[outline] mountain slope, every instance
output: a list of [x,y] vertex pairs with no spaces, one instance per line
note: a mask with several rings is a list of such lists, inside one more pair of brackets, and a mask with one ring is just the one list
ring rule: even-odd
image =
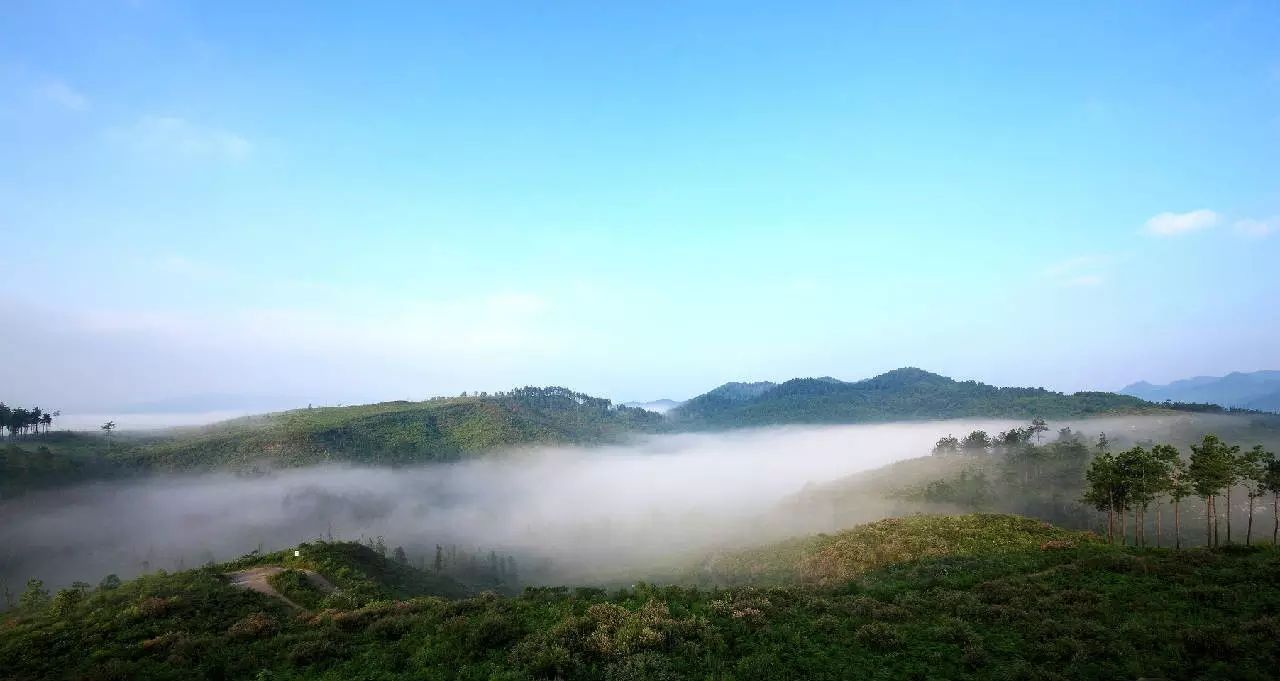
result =
[[180,433],[175,436],[115,451],[109,457],[120,464],[144,469],[177,470],[257,466],[296,466],[328,462],[403,464],[451,460],[496,449],[537,444],[588,444],[615,441],[628,433],[657,429],[662,417],[649,411],[613,406],[609,401],[558,388],[523,388],[499,395],[438,399],[421,402],[394,402],[347,407],[303,409],[238,419]]
[[751,394],[738,392],[732,400],[718,389],[690,400],[668,414],[674,423],[688,427],[724,427],[806,423],[850,423],[876,421],[970,417],[1074,417],[1137,412],[1157,408],[1138,398],[1110,393],[1084,392],[1067,395],[1038,388],[1000,388],[972,381],[961,382],[916,368],[902,368],[858,382],[845,382],[827,377],[794,379],[780,384],[750,384],[764,387]]
[[1155,385],[1142,381],[1127,386],[1119,392],[1155,402],[1171,401],[1175,402],[1216,404],[1221,406],[1280,412],[1280,371],[1269,370],[1248,373],[1234,372],[1223,377],[1201,376],[1180,380],[1164,385]]

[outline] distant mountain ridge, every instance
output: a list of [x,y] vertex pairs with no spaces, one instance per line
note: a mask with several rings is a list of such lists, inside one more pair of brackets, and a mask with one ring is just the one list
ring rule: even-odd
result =
[[1103,392],[1082,392],[1069,395],[1038,388],[1003,388],[972,381],[960,381],[909,366],[856,382],[848,382],[829,377],[793,379],[782,383],[728,383],[690,400],[670,412],[668,417],[677,428],[726,427],[815,423],[848,423],[969,417],[1075,417],[1141,412],[1159,408],[1137,397]]
[[1280,372],[1272,369],[1252,372],[1233,372],[1224,376],[1199,376],[1175,381],[1165,385],[1154,385],[1145,381],[1136,382],[1121,389],[1120,393],[1156,402],[1171,401],[1175,402],[1215,404],[1225,407],[1252,409],[1262,411],[1280,412]]
[[621,406],[642,409],[660,414],[664,414],[684,402],[664,398],[646,402],[635,401],[622,403]]

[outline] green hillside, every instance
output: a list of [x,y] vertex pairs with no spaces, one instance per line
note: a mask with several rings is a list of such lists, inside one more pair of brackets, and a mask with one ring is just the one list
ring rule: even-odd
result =
[[809,583],[829,586],[851,581],[872,571],[894,564],[945,556],[982,555],[993,557],[1003,553],[1014,553],[1035,550],[1049,542],[1072,545],[1098,542],[1098,538],[1091,533],[1065,530],[1041,521],[1010,515],[976,514],[959,516],[923,515],[884,519],[839,532],[795,539],[760,548],[718,556],[703,566],[703,577],[717,584],[768,584]]
[[656,430],[662,417],[643,410],[614,406],[608,401],[559,388],[523,388],[496,395],[439,399],[420,402],[391,402],[357,406],[302,409],[240,419],[186,431],[161,440],[117,449],[109,458],[128,467],[155,470],[201,469],[218,467],[295,466],[329,462],[343,462],[392,465],[452,460],[505,447],[544,444],[591,444],[616,441],[629,433]]
[[827,377],[794,379],[780,384],[751,384],[753,390],[719,388],[690,400],[670,412],[669,417],[677,427],[690,428],[757,426],[785,424],[820,424],[977,417],[1000,418],[1052,418],[1096,416],[1151,411],[1161,408],[1138,398],[1103,392],[1082,392],[1069,395],[1038,388],[1002,388],[971,381],[962,382],[915,368],[902,368],[862,381],[846,382]]
[[[50,597],[33,584],[19,609],[0,618],[0,668],[8,679],[442,679],[723,680],[830,679],[1269,679],[1279,664],[1280,551],[1270,548],[1172,551],[1111,546],[1025,519],[996,516],[908,519],[806,541],[837,568],[801,584],[714,589],[640,584],[625,590],[531,588],[515,598],[486,594],[456,599],[431,595],[428,580],[354,545],[304,544],[297,560],[289,553],[248,557],[236,563],[64,591]],[[292,560],[317,571],[348,594],[299,612],[275,597],[231,587],[226,574],[249,565]],[[886,547],[874,560],[861,555]],[[777,555],[800,555],[785,546]]]

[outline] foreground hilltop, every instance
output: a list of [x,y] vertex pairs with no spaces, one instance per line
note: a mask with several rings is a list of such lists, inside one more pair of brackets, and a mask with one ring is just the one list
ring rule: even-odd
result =
[[[591,588],[530,588],[514,597],[457,594],[458,585],[390,559],[360,545],[319,543],[217,566],[63,591],[51,598],[36,585],[24,593],[22,606],[0,621],[0,667],[9,678],[162,679],[576,679],[589,680],[718,678],[766,681],[783,678],[971,679],[1269,678],[1280,661],[1275,603],[1280,599],[1280,551],[1265,549],[1158,551],[1111,546],[1022,517],[978,515],[955,517],[924,516],[880,522],[831,536],[800,540],[745,553],[741,586],[717,590],[641,584],[615,592]],[[274,583],[286,597],[233,587],[231,576],[266,564],[284,569]],[[306,585],[312,572],[337,588],[326,596]],[[755,586],[751,560],[769,560]]]
[[1103,392],[1058,393],[1039,388],[997,387],[973,381],[959,381],[916,368],[901,368],[862,381],[848,382],[829,377],[793,379],[782,383],[730,383],[685,402],[670,412],[672,422],[691,428],[756,426],[802,423],[817,424],[980,417],[993,418],[1065,418],[1140,413],[1161,408],[1140,398]]

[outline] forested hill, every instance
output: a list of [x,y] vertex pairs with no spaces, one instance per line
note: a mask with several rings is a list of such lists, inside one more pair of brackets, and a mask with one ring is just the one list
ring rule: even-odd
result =
[[731,427],[786,424],[845,423],[969,417],[1058,418],[1141,412],[1160,408],[1139,398],[1104,392],[1082,392],[1069,395],[1038,388],[1001,388],[973,381],[958,381],[916,368],[900,368],[866,380],[847,382],[828,377],[792,379],[783,383],[728,384],[688,401],[668,414],[674,426],[686,428]]
[[250,466],[261,463],[271,466],[293,466],[334,461],[377,464],[400,464],[450,460],[505,447],[542,444],[591,444],[615,441],[627,433],[657,429],[662,416],[643,410],[614,405],[609,401],[557,387],[528,387],[497,394],[435,399],[421,402],[400,401],[347,407],[309,408],[232,420],[139,445],[120,447],[109,457],[120,463],[145,469],[171,470]]

